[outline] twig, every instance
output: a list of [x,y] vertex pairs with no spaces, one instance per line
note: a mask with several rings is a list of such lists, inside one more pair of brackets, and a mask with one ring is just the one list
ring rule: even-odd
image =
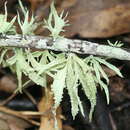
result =
[[58,51],[67,52],[71,52],[81,54],[86,54],[95,55],[104,56],[112,58],[114,58],[122,60],[130,60],[130,52],[129,52],[124,49],[110,46],[104,45],[100,45],[96,43],[91,42],[82,40],[73,40],[65,38],[61,38],[54,41],[52,38],[39,36],[24,36],[24,37],[21,35],[7,35],[5,36],[1,36],[0,41],[0,46],[3,47],[16,47],[29,48],[33,48],[42,50],[46,49]]
[[23,91],[26,95],[31,101],[34,105],[37,105],[37,103],[33,96],[25,89]]
[[111,112],[109,112],[109,116],[112,127],[112,130],[117,130],[117,127],[113,118]]
[[0,106],[0,112],[2,112],[15,116],[25,120],[34,125],[39,126],[41,124],[38,122],[28,118],[27,116],[23,115],[21,115],[23,114],[14,110],[9,109],[3,106]]
[[12,94],[6,99],[0,103],[0,106],[2,106],[6,104],[11,100],[18,94],[14,93]]

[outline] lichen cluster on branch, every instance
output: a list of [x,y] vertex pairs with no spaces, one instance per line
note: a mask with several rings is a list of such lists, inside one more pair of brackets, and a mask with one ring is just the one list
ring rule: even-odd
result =
[[[64,52],[56,54],[51,51],[46,50],[42,51],[38,51],[32,52],[28,45],[37,47],[31,40],[32,45],[28,44],[28,40],[24,39],[27,35],[32,35],[39,24],[35,22],[35,18],[32,14],[30,21],[29,20],[29,12],[22,4],[20,0],[19,2],[20,6],[22,10],[24,16],[24,20],[22,21],[18,12],[17,19],[23,36],[20,41],[19,38],[14,39],[18,44],[13,45],[11,41],[6,44],[8,40],[9,35],[3,39],[1,37],[0,42],[1,50],[0,63],[4,66],[8,66],[17,75],[18,83],[18,89],[21,93],[23,88],[27,83],[32,81],[37,84],[43,87],[47,87],[46,75],[48,75],[54,79],[54,80],[51,86],[54,96],[55,102],[54,107],[55,111],[60,104],[62,99],[64,89],[67,89],[70,97],[71,104],[71,108],[73,119],[79,111],[79,109],[84,116],[84,112],[83,108],[82,103],[78,94],[79,88],[80,83],[86,96],[89,100],[91,105],[90,114],[89,116],[91,121],[93,111],[96,104],[97,85],[99,85],[105,92],[107,100],[107,103],[109,103],[109,94],[107,85],[109,84],[109,79],[107,75],[102,68],[101,64],[105,65],[116,72],[118,76],[123,77],[119,69],[114,66],[106,61],[105,59],[91,55],[85,58],[81,58],[72,52],[75,52],[78,41],[74,41],[75,45],[71,43],[71,46],[67,46],[69,41],[69,40],[63,38],[63,36],[60,36],[60,32],[64,31],[63,27],[68,26],[68,21],[65,20],[67,15],[63,18],[63,11],[59,16],[52,1],[51,7],[51,11],[48,20],[44,20],[44,27],[50,31],[50,35],[53,39],[52,42],[54,43],[52,48],[46,48],[52,45],[49,44],[45,49],[49,49],[55,48]],[[11,22],[7,22],[7,14],[6,3],[5,5],[5,15],[0,15],[0,25],[3,24],[3,28],[0,28],[1,35],[13,34],[17,36],[17,32],[15,29],[14,23],[17,17],[14,17]],[[26,75],[29,79],[24,85],[22,82],[22,75]],[[87,47],[84,42],[82,48],[86,53]],[[97,49],[97,52],[100,56],[102,52],[101,49]],[[38,40],[38,44],[44,44],[45,41]],[[67,53],[65,52],[68,51],[66,47],[73,50]],[[7,53],[11,50],[12,54],[11,56]],[[106,81],[106,83],[102,81],[103,77]],[[59,44],[61,39],[63,41]],[[11,45],[17,47],[11,47],[10,43]],[[17,48],[20,47],[26,47],[24,48]],[[119,50],[121,49],[116,49]]]

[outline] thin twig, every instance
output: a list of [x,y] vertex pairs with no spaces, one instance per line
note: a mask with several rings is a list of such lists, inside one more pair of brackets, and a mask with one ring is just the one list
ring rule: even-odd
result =
[[0,112],[2,112],[15,116],[25,120],[34,125],[39,126],[41,124],[38,122],[28,118],[27,116],[23,115],[19,112],[14,110],[9,109],[3,106],[0,106]]
[[37,103],[33,96],[25,89],[23,91],[30,100],[34,105],[37,105]]
[[14,98],[14,97],[18,94],[14,93],[12,94],[6,99],[0,103],[0,106],[2,106],[6,104]]
[[96,43],[91,42],[82,40],[75,40],[64,38],[60,38],[54,41],[53,39],[49,37],[35,36],[24,36],[24,37],[21,35],[7,35],[5,36],[1,36],[0,41],[0,46],[3,47],[16,47],[29,48],[33,48],[42,50],[46,49],[58,51],[65,52],[71,52],[81,54],[86,54],[95,55],[104,56],[117,59],[124,60],[130,60],[130,52],[129,52],[124,49],[110,46],[104,45],[100,45]]

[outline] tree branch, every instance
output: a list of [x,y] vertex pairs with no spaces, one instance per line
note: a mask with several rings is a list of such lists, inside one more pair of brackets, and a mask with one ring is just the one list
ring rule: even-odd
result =
[[5,36],[1,36],[0,41],[0,47],[16,47],[29,48],[33,48],[43,50],[45,49],[58,51],[67,52],[71,52],[81,54],[86,54],[95,55],[104,56],[112,58],[114,58],[122,60],[130,60],[130,52],[126,51],[125,49],[119,48],[114,47],[105,45],[100,45],[96,43],[88,42],[90,41],[78,40],[73,40],[65,38],[61,38],[54,41],[53,39],[49,37],[35,36],[27,36],[23,37],[22,35],[7,35]]

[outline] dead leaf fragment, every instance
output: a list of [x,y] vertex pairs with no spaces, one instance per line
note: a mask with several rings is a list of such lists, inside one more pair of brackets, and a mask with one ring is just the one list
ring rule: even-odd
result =
[[93,1],[87,0],[83,0],[81,1],[77,0],[76,4],[70,8],[66,9],[69,13],[69,17],[68,18],[70,22],[71,26],[67,27],[66,35],[68,36],[72,36],[78,34],[82,37],[97,37],[102,38],[109,37],[125,33],[130,32],[130,1],[128,0],[91,0]]

